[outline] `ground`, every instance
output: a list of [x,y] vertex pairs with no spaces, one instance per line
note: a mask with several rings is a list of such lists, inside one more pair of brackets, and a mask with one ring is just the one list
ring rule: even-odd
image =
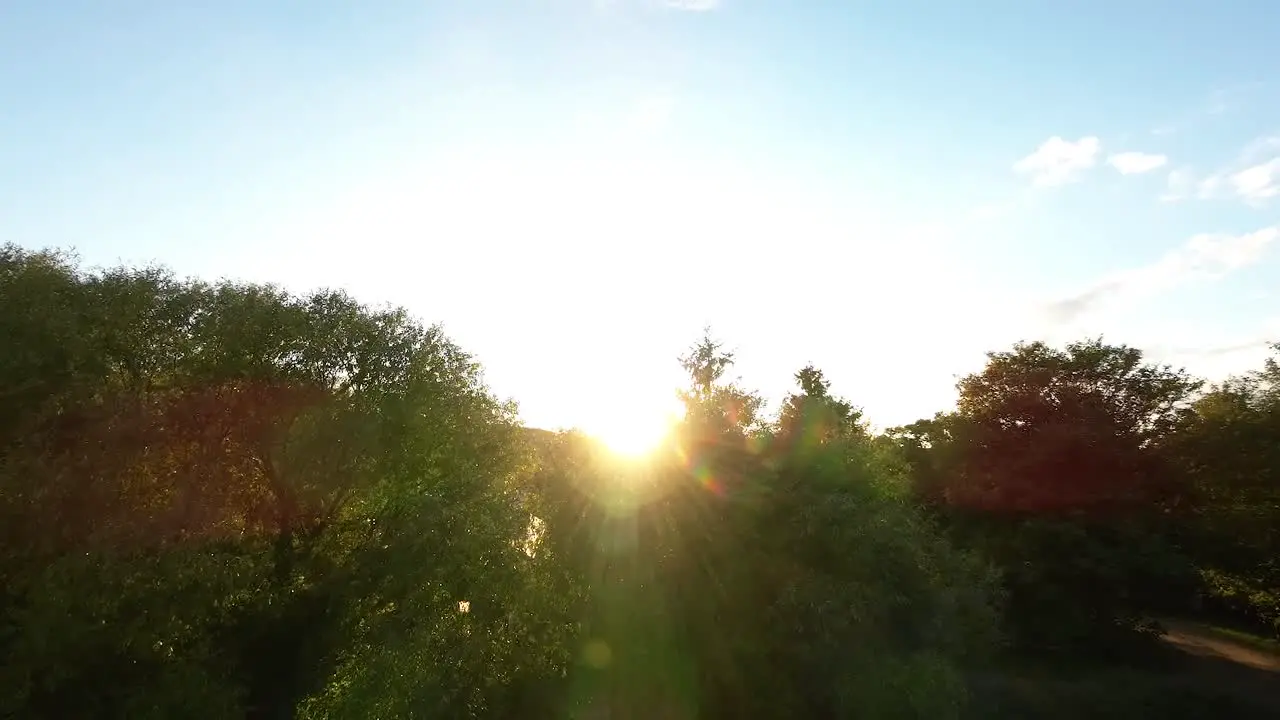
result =
[[1065,662],[1024,658],[997,671],[973,678],[974,697],[967,717],[987,719],[1092,720],[1177,720],[1199,718],[1218,718],[1236,720],[1275,720],[1280,717],[1280,645],[1232,631],[1183,620],[1163,620],[1163,642],[1137,659],[1123,660],[1104,653],[1094,658],[1081,658]]
[[1165,620],[1160,622],[1165,629],[1164,640],[1187,656],[1184,672],[1200,681],[1213,681],[1219,690],[1251,700],[1256,703],[1273,708],[1280,718],[1280,646],[1264,640],[1202,624],[1185,621]]

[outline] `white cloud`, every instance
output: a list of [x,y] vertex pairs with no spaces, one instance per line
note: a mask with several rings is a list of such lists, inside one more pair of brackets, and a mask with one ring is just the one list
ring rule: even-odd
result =
[[1249,167],[1232,175],[1230,179],[1232,187],[1239,196],[1248,201],[1257,202],[1280,196],[1280,156],[1266,162]]
[[1013,165],[1013,170],[1018,173],[1030,176],[1034,185],[1041,186],[1057,186],[1071,182],[1077,178],[1079,174],[1095,165],[1101,148],[1100,140],[1094,136],[1085,137],[1073,142],[1054,135],[1040,145],[1034,152]]
[[1195,185],[1195,176],[1191,168],[1179,168],[1169,172],[1167,177],[1166,192],[1159,197],[1162,202],[1175,202],[1183,200],[1189,197]]
[[1166,256],[1156,267],[1172,279],[1188,279],[1198,276],[1206,276],[1216,279],[1227,273],[1255,263],[1259,260],[1264,250],[1280,236],[1280,226],[1273,226],[1242,235],[1202,234],[1195,235],[1181,248]]
[[1244,147],[1241,153],[1240,161],[1245,164],[1255,162],[1263,158],[1272,156],[1278,151],[1280,151],[1280,135],[1271,135],[1257,138]]
[[1230,198],[1234,197],[1256,206],[1280,196],[1280,136],[1269,136],[1257,139],[1247,145],[1232,164],[1197,179],[1188,168],[1181,168],[1170,173],[1168,180],[1168,190],[1161,200],[1172,201],[1194,197],[1201,200]]
[[1160,154],[1152,154],[1131,151],[1111,155],[1106,162],[1124,175],[1141,174],[1155,170],[1166,165],[1168,161],[1167,156]]
[[1196,185],[1196,197],[1199,199],[1211,199],[1217,196],[1222,188],[1224,183],[1224,176],[1220,173],[1215,173],[1201,179]]
[[[1149,343],[1143,348],[1154,360],[1186,368],[1191,372],[1212,382],[1219,382],[1229,376],[1258,369],[1272,353],[1269,347],[1280,338],[1280,316],[1248,323],[1252,328],[1243,331],[1225,332],[1219,327],[1173,327],[1174,332],[1166,333],[1165,338],[1178,337],[1177,343],[1164,340]],[[1189,343],[1190,338],[1200,338]]]
[[1257,81],[1249,81],[1215,89],[1210,94],[1205,112],[1210,116],[1219,116],[1244,109],[1250,102],[1257,97],[1257,92],[1264,87],[1264,83]]
[[663,4],[667,7],[678,10],[695,11],[707,11],[716,9],[721,4],[720,0],[665,0]]
[[1104,279],[1078,294],[1050,303],[1046,310],[1049,319],[1056,323],[1067,323],[1087,314],[1105,302],[1122,296],[1149,296],[1200,280],[1217,280],[1230,273],[1255,263],[1261,258],[1267,247],[1280,238],[1280,224],[1241,235],[1215,234],[1197,234],[1157,261],[1147,265],[1118,273]]
[[1173,202],[1192,198],[1200,200],[1222,199],[1231,193],[1232,176],[1225,172],[1218,172],[1198,177],[1188,168],[1182,168],[1169,173],[1166,193],[1161,196],[1160,201]]

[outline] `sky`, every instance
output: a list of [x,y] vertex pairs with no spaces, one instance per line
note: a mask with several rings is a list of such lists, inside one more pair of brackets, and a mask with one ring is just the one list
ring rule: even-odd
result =
[[495,393],[515,399],[530,425],[626,434],[666,417],[682,375],[676,358],[708,327],[736,353],[735,377],[775,401],[791,388],[793,372],[811,361],[879,427],[913,421],[952,404],[956,377],[980,369],[986,352],[1036,338],[1056,343],[1100,335],[1210,378],[1257,367],[1280,329],[1280,3],[1246,1],[1046,0],[803,2],[772,0],[389,0],[374,2],[226,0],[216,3],[126,0],[0,1],[0,242],[75,249],[89,266],[160,262],[184,276],[275,282],[293,290],[340,287],[369,303],[403,305],[477,356]]

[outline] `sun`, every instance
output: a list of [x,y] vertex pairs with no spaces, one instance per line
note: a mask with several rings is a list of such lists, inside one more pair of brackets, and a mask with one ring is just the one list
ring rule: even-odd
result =
[[627,457],[638,458],[648,454],[658,447],[668,436],[675,421],[673,416],[669,415],[665,417],[616,417],[597,423],[589,430],[589,434],[599,440],[613,452]]
[[655,449],[661,442],[666,434],[667,428],[654,424],[634,423],[611,423],[594,430],[591,434],[614,452],[629,457],[641,457]]

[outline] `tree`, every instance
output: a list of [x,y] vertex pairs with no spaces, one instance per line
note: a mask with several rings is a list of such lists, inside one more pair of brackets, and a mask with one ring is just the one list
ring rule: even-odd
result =
[[770,492],[756,520],[761,531],[761,549],[757,553],[766,585],[770,656],[785,659],[787,704],[777,710],[784,716],[881,717],[914,716],[953,717],[964,707],[965,688],[960,668],[982,663],[996,642],[996,578],[977,556],[957,550],[910,500],[910,483],[890,444],[870,435],[854,405],[833,395],[822,372],[809,365],[794,375],[800,390],[783,401],[771,450]]
[[[1273,633],[1280,634],[1280,531],[1280,363],[1271,356],[1261,369],[1218,383],[1196,400],[1191,414],[1167,446],[1167,453],[1189,479],[1179,517],[1183,520],[1179,539],[1199,566],[1207,594],[1223,613],[1268,625]],[[1280,355],[1279,344],[1271,346]]]
[[811,448],[823,445],[837,439],[848,438],[855,434],[866,434],[866,427],[861,422],[862,411],[844,400],[830,395],[830,385],[821,371],[811,365],[807,365],[794,375],[801,392],[791,394],[785,399],[779,412],[777,433],[781,441],[794,447]]
[[977,557],[956,550],[910,502],[902,470],[884,444],[868,434],[851,404],[833,396],[821,372],[810,367],[797,374],[800,389],[773,419],[732,410],[759,407],[755,395],[726,380],[733,358],[707,336],[683,358],[690,382],[682,394],[689,408],[670,445],[647,463],[625,469],[582,437],[567,435],[550,442],[539,482],[546,528],[542,547],[567,573],[561,585],[575,601],[580,651],[565,692],[570,712],[660,715],[667,717],[957,717],[967,696],[961,667],[982,661],[995,642],[995,578]]
[[[296,296],[269,286],[181,281],[161,269],[82,272],[65,256],[6,247],[0,257],[0,330],[22,349],[0,359],[0,393],[7,401],[0,423],[0,540],[6,587],[0,602],[0,643],[5,712],[32,717],[292,716],[297,706],[316,714],[391,714],[426,705],[448,716],[498,706],[521,681],[556,673],[553,646],[519,651],[516,641],[544,626],[537,568],[519,547],[530,525],[519,488],[520,454],[513,407],[495,401],[481,383],[479,366],[435,328],[424,328],[399,309],[373,310],[335,291]],[[397,673],[376,673],[387,662],[397,662]]]
[[1056,349],[1041,343],[1021,344],[1006,352],[992,353],[984,370],[959,381],[958,411],[894,431],[902,452],[915,471],[917,490],[942,511],[957,538],[992,559],[1001,569],[1009,592],[1008,623],[1024,647],[1072,649],[1126,641],[1148,612],[1177,605],[1187,592],[1190,570],[1170,539],[1167,510],[1178,501],[1181,483],[1160,449],[1184,419],[1199,383],[1181,371],[1144,362],[1140,350],[1091,340]]
[[1169,435],[1188,411],[1190,399],[1201,384],[1182,371],[1143,362],[1141,350],[1094,340],[1070,344],[1061,351],[1040,343],[1016,345],[1011,351],[990,354],[986,369],[959,381],[958,413],[965,419],[966,450],[962,477],[949,488],[951,502],[1005,512],[1102,512],[1137,507],[1169,490],[1151,447]]
[[934,417],[919,420],[907,425],[887,429],[886,436],[894,445],[899,455],[909,470],[913,497],[924,506],[934,511],[945,510],[948,500],[948,490],[960,465],[958,454],[963,446],[958,440],[965,426],[965,419],[954,413],[937,413]]
[[677,394],[685,407],[683,427],[699,442],[718,442],[724,439],[743,439],[760,428],[760,411],[764,402],[758,395],[745,391],[735,383],[723,381],[725,372],[733,365],[734,354],[724,350],[721,342],[714,340],[708,328],[702,337],[679,361],[689,376],[689,386]]

